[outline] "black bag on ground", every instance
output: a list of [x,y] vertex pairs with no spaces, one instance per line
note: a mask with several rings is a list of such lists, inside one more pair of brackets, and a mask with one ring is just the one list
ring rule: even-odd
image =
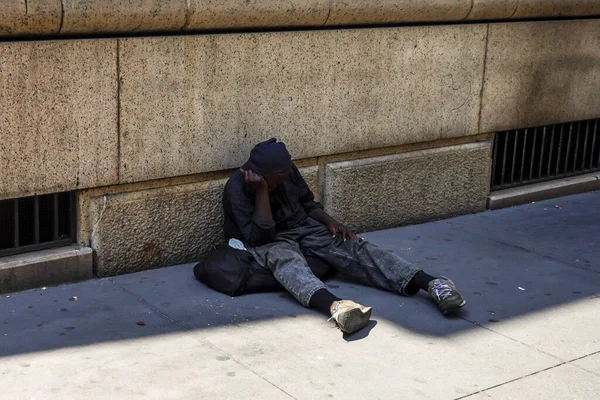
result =
[[[261,267],[256,261],[250,252],[233,248],[225,243],[218,246],[194,266],[194,275],[201,282],[213,289],[233,297],[251,293],[280,291],[284,289],[269,270]],[[306,259],[310,268],[319,279],[324,280],[331,276],[333,271],[329,265],[317,258],[307,257]]]

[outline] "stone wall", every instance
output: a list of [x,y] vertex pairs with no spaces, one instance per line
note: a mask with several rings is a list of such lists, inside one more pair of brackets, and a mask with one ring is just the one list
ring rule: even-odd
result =
[[477,134],[485,45],[486,25],[464,25],[458,26],[297,32],[131,39],[121,40],[119,44],[121,121],[120,154],[120,183],[232,168],[243,163],[255,143],[275,136],[286,142],[295,158],[303,158]]
[[[243,162],[254,143],[274,136],[284,140],[329,212],[362,232],[484,210],[490,175],[490,141],[494,131],[600,117],[600,19],[582,20],[423,26],[175,36],[0,42],[0,200],[75,189],[79,200],[79,243],[93,247],[96,273],[102,276],[190,261],[221,240],[220,194],[226,177]],[[493,16],[522,11],[525,2],[495,2]],[[469,2],[468,13],[493,12],[485,2]],[[94,26],[94,5],[77,22],[81,27]],[[53,1],[28,1],[31,10],[50,10]],[[328,17],[353,23],[351,9]],[[415,2],[384,1],[379,4],[386,10]],[[151,4],[162,7],[162,1],[121,2],[140,7]],[[158,11],[176,15],[177,1]],[[321,1],[301,3],[317,10]],[[332,7],[344,7],[342,2],[332,1]],[[74,7],[82,3],[63,0]]]
[[300,159],[474,135],[508,129],[598,117],[600,107],[600,20],[569,21],[293,32],[145,38],[0,43],[0,119],[0,199],[145,181],[230,169],[242,163],[254,143],[275,136],[287,142],[296,159]]
[[491,24],[489,29],[483,94],[482,98],[480,131],[491,132],[516,128],[596,118],[600,115],[600,99],[598,83],[600,82],[600,23],[596,20],[586,21],[543,22],[516,24]]
[[490,159],[491,146],[489,141],[484,142],[438,148],[370,158],[332,163],[325,166],[324,192],[323,202],[327,211],[335,218],[343,221],[357,231],[362,232],[374,229],[382,229],[425,222],[453,216],[484,211],[487,194],[489,193]]
[[73,190],[81,188],[118,184],[118,116],[117,41],[88,40],[81,41],[19,42],[0,43],[0,199]]
[[[489,136],[481,136],[476,143],[452,145],[440,141],[425,149],[387,149],[406,152],[374,156],[365,151],[342,156],[352,161],[335,161],[341,156],[304,161],[300,164],[316,163],[316,165],[301,167],[300,171],[318,199],[322,200],[326,211],[359,232],[417,223],[451,216],[484,211],[489,188],[490,161],[490,147]],[[83,191],[79,195],[81,222],[81,242],[92,247],[95,259],[94,270],[97,276],[108,276],[194,261],[223,240],[221,199],[226,178],[197,181],[190,177],[190,182],[176,181],[164,186],[155,186],[158,181]]]

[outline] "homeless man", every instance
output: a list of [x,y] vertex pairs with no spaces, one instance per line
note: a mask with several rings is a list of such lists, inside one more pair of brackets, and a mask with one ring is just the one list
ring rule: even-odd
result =
[[230,177],[226,185],[223,198],[225,233],[228,239],[233,238],[240,240],[261,266],[270,270],[279,283],[304,306],[314,308],[330,316],[344,333],[352,333],[361,329],[368,323],[372,309],[347,299],[340,299],[326,289],[324,284],[312,273],[304,256],[316,257],[327,263],[338,272],[364,284],[377,287],[403,295],[413,295],[421,289],[428,292],[444,315],[451,313],[464,306],[466,302],[450,279],[431,276],[390,251],[382,249],[358,237],[349,229],[328,215],[314,197],[283,143],[271,139],[255,146],[248,161]]

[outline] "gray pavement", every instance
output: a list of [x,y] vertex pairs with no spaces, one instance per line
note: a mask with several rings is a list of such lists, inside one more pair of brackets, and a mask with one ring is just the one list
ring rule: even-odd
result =
[[285,293],[256,294],[232,299],[208,289],[194,279],[190,264],[124,276],[11,294],[0,299],[0,399],[276,399],[463,399],[600,399],[600,192],[596,192],[426,224],[364,234],[367,239],[406,257],[429,271],[453,278],[467,299],[468,306],[457,318],[443,318],[425,294],[406,298],[338,279],[327,284],[337,294],[375,307],[369,328],[347,338],[322,316],[297,304]]

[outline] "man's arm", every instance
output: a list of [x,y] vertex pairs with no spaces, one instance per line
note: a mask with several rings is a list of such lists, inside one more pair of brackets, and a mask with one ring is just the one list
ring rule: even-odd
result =
[[344,241],[348,238],[352,239],[356,237],[355,233],[350,230],[349,228],[338,222],[334,218],[327,214],[324,210],[320,208],[316,208],[309,213],[309,216],[315,220],[327,226],[332,234],[332,237],[336,237],[337,234],[342,234]]
[[[230,179],[225,188],[223,200],[224,211],[228,216],[230,221],[236,225],[243,241],[250,246],[259,246],[271,242],[276,232],[275,225],[269,204],[268,189],[266,193],[261,189],[262,183],[257,174],[251,175],[247,171],[239,170]],[[252,188],[253,195],[249,196],[245,193],[244,186],[256,185],[257,190]]]
[[263,177],[255,173],[251,170],[246,170],[240,169],[240,172],[243,174],[246,185],[247,184],[255,189],[255,214],[266,223],[273,226],[274,222],[272,215],[269,199],[268,187],[267,183]]
[[342,234],[342,237],[345,241],[347,237],[354,238],[357,236],[348,228],[338,222],[324,211],[321,204],[314,200],[314,195],[306,183],[300,172],[295,165],[292,165],[292,172],[295,183],[299,190],[299,200],[309,217],[327,226],[334,238],[339,234]]

